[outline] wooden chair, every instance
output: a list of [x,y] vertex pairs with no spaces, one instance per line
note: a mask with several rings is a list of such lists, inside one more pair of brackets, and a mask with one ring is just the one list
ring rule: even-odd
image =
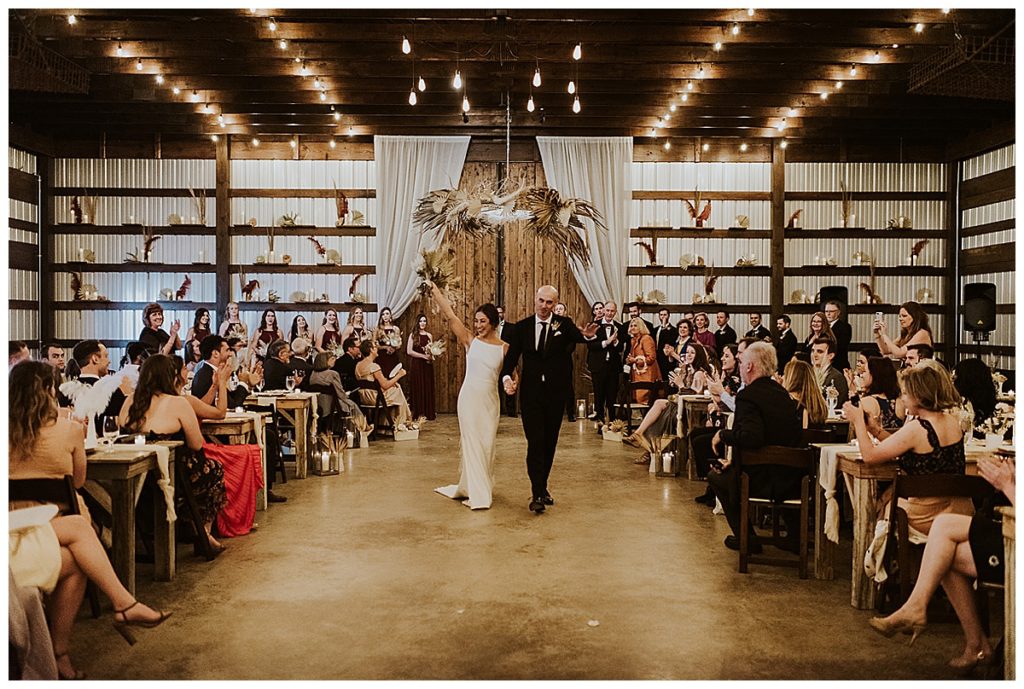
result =
[[308,384],[305,391],[324,395],[328,395],[332,399],[331,410],[330,414],[325,417],[321,417],[319,427],[330,431],[336,434],[341,433],[342,435],[347,428],[347,424],[349,417],[344,411],[338,399],[337,393],[332,385],[324,384],[320,385]]
[[[645,415],[653,405],[654,401],[658,399],[663,399],[667,397],[668,384],[664,381],[655,381],[651,382],[641,381],[630,381],[625,384],[624,394],[616,406],[618,415],[625,418],[628,434],[633,433],[633,412],[641,409]],[[633,401],[635,397],[634,392],[646,390],[651,392],[649,404],[641,404]]]
[[264,425],[267,459],[267,470],[271,476],[276,473],[280,473],[280,480],[282,484],[287,483],[287,477],[283,454],[281,450],[280,429],[278,422],[279,417],[272,406],[265,406],[253,403],[247,403],[244,408],[253,411],[271,412],[268,422],[265,417]]
[[821,427],[810,427],[802,430],[802,440],[803,444],[808,445],[812,443],[845,443],[847,438],[845,430],[837,430],[836,428],[828,426]]
[[892,508],[890,512],[889,531],[883,560],[888,568],[889,578],[882,585],[876,600],[876,607],[881,611],[898,609],[908,598],[918,575],[924,544],[912,544],[909,539],[909,526],[907,512],[898,506],[899,498],[956,497],[971,498],[978,501],[992,498],[996,489],[981,477],[953,474],[908,475],[898,471],[892,487]]
[[[191,526],[194,554],[203,556],[207,561],[212,561],[219,553],[215,552],[210,544],[206,534],[204,521],[196,498],[192,490],[187,468],[183,457],[178,457],[175,462],[175,496],[181,498],[186,512],[184,519]],[[178,515],[180,524],[182,522],[181,515],[179,510]],[[190,452],[189,448],[182,447],[183,451]]]
[[[374,429],[370,436],[375,439],[379,431],[384,431],[394,434],[394,428],[386,402],[384,393],[378,381],[374,379],[369,381],[363,380],[358,381],[358,405],[363,411],[369,423],[373,423]],[[376,392],[373,404],[365,403],[361,390],[370,390]]]
[[[63,478],[42,479],[9,479],[9,501],[32,501],[57,505],[60,515],[81,515],[77,490],[75,489],[72,476],[66,474]],[[94,584],[90,581],[87,586],[87,593],[93,618],[98,618],[100,614],[100,603],[97,590]]]
[[[814,474],[814,454],[811,448],[796,448],[776,446],[766,446],[754,451],[743,451],[741,455],[740,478],[740,496],[739,573],[748,573],[748,562],[780,566],[797,566],[801,580],[808,578],[808,547],[812,491],[810,487]],[[798,559],[751,555],[749,551],[750,530],[751,526],[750,513],[751,505],[761,505],[771,510],[773,530],[771,538],[761,539],[767,545],[780,545],[783,539],[779,535],[778,510],[787,509],[799,512],[799,538],[800,546]],[[767,465],[796,468],[806,472],[801,481],[801,498],[774,502],[767,498],[750,497],[749,475],[742,469],[759,465]]]

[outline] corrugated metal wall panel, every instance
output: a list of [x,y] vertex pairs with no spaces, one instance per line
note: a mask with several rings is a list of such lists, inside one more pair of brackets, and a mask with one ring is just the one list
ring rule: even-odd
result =
[[964,229],[995,222],[1015,219],[1015,199],[989,204],[961,212],[961,224]]
[[[161,291],[165,289],[178,290],[187,274],[192,281],[188,296],[191,301],[216,302],[215,285],[215,275],[211,273],[191,273],[186,270],[179,273],[111,273],[85,271],[81,274],[83,283],[95,285],[99,293],[112,301],[141,302],[162,300]],[[71,301],[73,297],[70,287],[71,274],[67,272],[57,272],[52,277],[56,301]],[[107,339],[120,339],[110,335]]]
[[9,299],[18,300],[38,300],[39,296],[38,273],[35,271],[30,271],[14,269],[8,269]]
[[[946,229],[946,204],[942,201],[852,201],[851,212],[856,215],[855,222],[851,222],[851,227],[864,227],[870,229],[882,229],[887,227],[889,220],[901,216],[910,217],[913,227],[920,229],[941,230]],[[803,209],[798,226],[807,229],[826,229],[842,227],[842,201],[800,201],[786,200],[785,205],[785,213],[786,221],[797,209]]]
[[[694,227],[694,221],[690,216],[684,200],[633,200],[631,208],[631,226]],[[737,226],[737,215],[748,215],[750,229],[769,229],[771,221],[771,204],[767,201],[725,201],[717,200],[712,202],[712,209],[709,221],[704,224],[708,227],[725,228]]]
[[34,223],[38,222],[38,206],[35,204],[9,199],[9,217],[15,219],[21,220]]
[[[138,254],[142,251],[143,243],[142,233],[133,228],[125,228],[126,234],[92,235],[58,235],[54,237],[54,261],[60,263],[79,260],[78,253],[80,248],[91,249],[96,253],[96,263],[122,263],[130,252]],[[201,251],[205,252],[205,261],[213,263],[215,259],[215,236],[188,236],[166,235],[154,243],[151,261],[155,263],[188,264],[198,260]]]
[[[248,224],[251,218],[255,218],[259,226],[275,225],[279,224],[281,217],[286,214],[292,215],[297,213],[300,217],[299,224],[310,224],[320,227],[334,227],[338,218],[334,199],[290,198],[231,198],[231,223],[237,225]],[[376,226],[376,199],[362,198],[353,198],[348,200],[349,212],[359,211],[364,214],[363,225]],[[412,224],[410,217],[410,229]]]
[[[836,239],[822,238],[786,239],[785,246],[786,267],[794,267],[823,265],[828,258],[835,258],[838,266],[847,267],[853,265],[853,255],[858,252],[864,252],[875,258],[875,265],[887,267],[909,265],[910,250],[921,239],[910,237],[900,237],[896,231],[871,239]],[[921,250],[918,262],[919,266],[944,266],[946,241],[942,239],[930,239],[928,244]]]
[[716,191],[769,191],[771,180],[771,163],[681,162],[633,162],[633,188],[639,190],[681,190],[688,191],[698,189]]
[[[118,225],[131,222],[154,226],[170,225],[169,216],[173,214],[179,216],[182,222],[199,223],[199,217],[190,197],[99,197],[96,206],[96,218],[89,218],[90,222],[100,225]],[[55,196],[55,221],[59,223],[69,223],[73,221],[71,210],[71,196]],[[209,196],[206,203],[206,225],[212,227],[216,220],[216,199]]]
[[891,192],[908,191],[912,192],[945,191],[946,164],[929,163],[786,163],[786,191],[817,192],[840,192],[840,181],[844,181],[849,192]]
[[962,179],[966,181],[970,179],[995,172],[1015,166],[1015,143],[1007,146],[964,160],[962,171]]
[[1015,229],[1002,231],[988,234],[962,238],[961,243],[961,248],[965,250],[999,244],[1015,242]]
[[[645,295],[656,289],[666,293],[666,303],[677,304],[691,304],[695,294],[704,295],[704,276],[629,276],[627,281],[628,295],[630,299],[642,291]],[[728,277],[719,277],[715,287],[717,301],[728,304],[743,305],[767,304],[770,280],[766,277]],[[715,309],[710,304],[708,308]]]
[[33,175],[38,174],[38,163],[37,156],[31,153],[9,146],[9,167]]
[[[203,159],[117,159],[59,158],[54,160],[54,171],[53,186],[58,187],[112,188],[176,188],[213,189],[216,183],[215,161]],[[154,219],[151,223],[158,224]]]

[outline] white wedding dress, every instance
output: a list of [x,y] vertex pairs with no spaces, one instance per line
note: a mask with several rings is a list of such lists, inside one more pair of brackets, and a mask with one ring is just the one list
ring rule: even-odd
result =
[[474,338],[467,349],[465,378],[459,393],[457,408],[460,430],[461,446],[460,478],[458,484],[435,488],[436,492],[450,498],[464,500],[469,509],[488,509],[491,505],[494,480],[494,447],[500,413],[498,394],[498,379],[504,358],[504,346],[489,344]]

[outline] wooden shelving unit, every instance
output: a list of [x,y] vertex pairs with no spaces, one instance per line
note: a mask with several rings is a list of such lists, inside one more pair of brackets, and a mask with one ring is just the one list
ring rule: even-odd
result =
[[330,265],[312,264],[254,263],[252,264],[231,264],[228,271],[233,274],[242,272],[249,273],[287,273],[309,269],[317,274],[347,275],[366,274],[376,274],[376,265]]
[[664,304],[642,303],[640,306],[643,313],[655,313],[663,308],[668,308],[673,315],[688,312],[703,312],[711,314],[721,311],[731,314],[736,313],[767,313],[770,309],[769,305],[765,304],[756,305],[715,303],[701,304],[690,303]]
[[[627,268],[627,276],[704,276],[707,269],[712,266],[687,268],[666,266],[653,267],[647,266],[643,267],[631,266]],[[714,275],[725,276],[749,276],[768,277],[772,274],[770,267],[765,266],[743,267],[727,267],[713,266]]]
[[[141,310],[148,304],[153,302],[137,302],[85,300],[81,301],[60,301],[52,303],[52,308],[56,310],[69,310],[73,311],[84,310]],[[184,300],[175,300],[171,301],[161,300],[154,301],[167,309],[183,309],[192,310],[200,308],[206,308],[213,311],[215,307],[214,302],[196,302]]]
[[875,238],[884,239],[905,238],[924,239],[941,239],[950,238],[951,234],[945,230],[923,229],[850,229],[841,228],[831,229],[799,229],[787,228],[785,232],[785,239],[871,239]]
[[[330,227],[312,227],[308,226],[284,227],[275,227],[275,239],[292,236],[304,238],[311,235],[315,237],[376,237],[376,227],[352,225],[354,226]],[[249,225],[233,225],[230,230],[230,235],[242,237],[265,237],[269,228],[265,226],[255,228]]]
[[[869,276],[870,272],[869,266],[839,266],[814,265],[810,266],[786,267],[784,270],[785,276]],[[946,269],[932,266],[899,266],[895,267],[875,267],[875,276],[942,276],[946,274]]]
[[630,230],[630,238],[650,238],[656,234],[658,239],[685,238],[689,239],[704,238],[727,239],[771,239],[771,231],[759,229],[725,228],[714,229],[694,228],[684,227],[680,228],[670,227],[637,227]]
[[[48,226],[50,232],[59,235],[108,235],[113,233],[134,234],[142,234],[145,226],[137,224],[105,225],[64,223],[58,223]],[[177,225],[148,226],[150,230],[159,235],[174,236],[216,236],[216,227],[188,224],[180,224]]]
[[290,302],[244,301],[239,303],[239,311],[262,311],[266,309],[291,312],[301,311],[310,312],[326,311],[328,309],[333,309],[339,312],[349,312],[358,307],[364,311],[372,313],[378,311],[378,305],[374,303],[355,303],[347,302],[343,303],[307,302]]
[[217,273],[217,266],[211,263],[179,264],[147,263],[105,263],[70,262],[66,263],[52,263],[49,269],[53,272],[113,273]]

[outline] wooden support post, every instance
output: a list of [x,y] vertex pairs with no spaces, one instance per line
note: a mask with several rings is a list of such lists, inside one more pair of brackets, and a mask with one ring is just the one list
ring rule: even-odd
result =
[[771,256],[770,261],[771,275],[769,300],[771,317],[767,327],[771,330],[777,319],[783,312],[785,301],[784,287],[785,239],[785,152],[781,145],[781,140],[775,139],[772,144],[771,179]]
[[959,257],[961,224],[961,215],[959,211],[959,181],[962,162],[954,159],[947,164],[946,184],[947,188],[946,223],[947,240],[945,261],[946,269],[946,279],[943,291],[943,303],[948,305],[942,339],[946,344],[946,360],[955,364],[959,359],[959,337],[960,305],[959,268]]
[[222,136],[216,143],[216,170],[215,177],[216,219],[215,242],[216,280],[215,286],[216,294],[216,308],[218,318],[223,317],[227,304],[231,299],[231,289],[230,258],[231,248],[230,225],[230,177],[229,136]]
[[52,193],[54,169],[54,162],[52,157],[39,155],[37,159],[37,168],[40,179],[40,192],[38,200],[38,245],[40,256],[38,278],[40,307],[39,326],[40,344],[53,341],[56,337],[55,311],[52,307],[55,300],[55,293],[53,275],[54,251],[54,239],[52,228],[55,221],[54,197]]

